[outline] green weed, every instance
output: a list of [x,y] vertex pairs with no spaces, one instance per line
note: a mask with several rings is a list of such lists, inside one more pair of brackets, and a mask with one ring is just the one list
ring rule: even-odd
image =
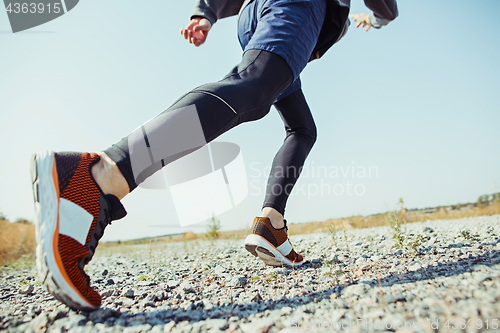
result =
[[342,220],[341,221],[342,226],[344,241],[345,241],[346,251],[349,252],[348,241],[348,237],[347,235],[345,226]]
[[412,237],[404,235],[404,227],[406,224],[406,220],[399,215],[398,213],[393,211],[386,214],[386,219],[387,223],[392,230],[393,234],[392,238],[394,239],[395,243],[392,248],[398,248],[402,250],[406,253],[410,255],[415,255],[417,252],[419,247],[423,244],[425,240],[423,236],[419,234]]
[[469,231],[468,230],[464,230],[460,232],[463,238],[469,241],[475,242],[479,242],[480,240],[480,236],[477,234],[473,234]]
[[337,247],[338,247],[337,238],[336,231],[337,233],[335,222],[329,222],[327,225],[327,231],[330,235],[333,241],[334,246]]
[[269,281],[276,280],[278,278],[278,274],[275,272],[273,272],[267,276],[265,280],[267,282],[271,282]]
[[221,225],[220,220],[216,219],[214,215],[210,220],[207,226],[207,232],[205,233],[205,237],[209,240],[213,241],[219,238],[220,234],[219,233],[220,228],[221,230]]
[[399,217],[397,213],[393,211],[394,212],[388,212],[386,215],[386,220],[390,228],[392,229],[393,233],[393,238],[396,242],[396,244],[392,247],[395,248],[399,248],[403,250],[404,250],[405,246],[404,244],[406,239],[406,238],[403,234],[402,226],[405,224],[405,220]]
[[333,273],[338,277],[339,277],[345,274],[345,272],[341,270],[338,270]]
[[410,249],[415,253],[417,252],[419,247],[423,244],[425,240],[423,236],[419,234],[417,235],[411,239],[409,239],[408,244],[409,249]]

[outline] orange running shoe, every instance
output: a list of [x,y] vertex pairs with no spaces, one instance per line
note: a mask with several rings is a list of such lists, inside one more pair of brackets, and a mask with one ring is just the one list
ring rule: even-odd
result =
[[31,171],[36,214],[37,260],[38,275],[46,288],[55,298],[72,308],[88,311],[100,307],[101,297],[97,291],[90,286],[90,278],[84,271],[84,267],[92,258],[99,240],[102,236],[105,228],[113,220],[120,219],[126,215],[126,211],[116,196],[108,194],[103,194],[91,175],[91,167],[101,158],[96,153],[55,153],[51,151],[45,151],[33,155]]
[[289,240],[287,234],[288,230],[286,220],[284,220],[285,225],[284,228],[279,229],[275,229],[272,225],[269,218],[265,217],[255,217],[252,227],[252,233],[245,239],[245,248],[253,255],[260,258],[262,260],[267,264],[273,266],[280,266],[297,267],[303,264],[304,260],[302,255],[295,252],[292,245]]

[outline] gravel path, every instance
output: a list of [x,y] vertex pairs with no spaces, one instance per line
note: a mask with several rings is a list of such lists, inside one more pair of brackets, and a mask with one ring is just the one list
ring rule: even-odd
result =
[[500,215],[494,216],[407,224],[402,235],[406,237],[404,249],[394,247],[393,230],[383,227],[346,231],[347,243],[343,231],[337,232],[336,243],[329,233],[291,236],[292,244],[309,259],[299,270],[267,267],[244,250],[243,241],[195,242],[130,246],[122,253],[100,252],[87,267],[93,284],[103,294],[103,305],[99,310],[89,313],[71,310],[52,298],[36,280],[36,269],[24,270],[2,269],[0,281],[0,332],[171,332],[190,332],[226,330],[232,332],[295,332],[299,330],[375,332],[389,331],[406,332],[445,331],[463,328],[467,332],[494,331],[500,324]]

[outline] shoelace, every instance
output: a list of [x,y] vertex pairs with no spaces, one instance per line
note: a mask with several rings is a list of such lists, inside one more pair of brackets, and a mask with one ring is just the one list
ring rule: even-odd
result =
[[[90,235],[91,239],[87,246],[90,251],[88,255],[83,258],[80,262],[80,267],[83,272],[83,267],[88,264],[88,263],[92,258],[95,252],[97,246],[104,233],[104,229],[111,224],[111,212],[108,206],[103,208],[104,215],[104,219],[97,222],[96,227],[92,230]],[[89,282],[88,275],[86,277]]]

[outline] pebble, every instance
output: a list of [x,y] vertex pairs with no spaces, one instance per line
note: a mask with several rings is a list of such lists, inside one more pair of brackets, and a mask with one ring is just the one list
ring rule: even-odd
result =
[[229,284],[229,286],[242,288],[246,285],[247,281],[246,277],[241,275],[239,275],[232,278]]
[[33,292],[34,290],[34,286],[30,284],[26,285],[22,285],[24,286],[20,287],[18,293],[21,294],[29,294]]
[[177,280],[168,280],[166,283],[167,287],[172,289],[177,287],[179,286],[181,282]]
[[412,271],[416,271],[420,269],[421,269],[422,266],[418,263],[416,263],[408,267],[408,270],[414,272]]
[[385,294],[384,297],[383,296],[385,302],[390,304],[391,303],[395,303],[399,301],[405,301],[405,298],[402,293],[399,293],[395,294]]
[[134,298],[134,294],[135,294],[133,289],[127,289],[122,295],[125,297],[130,298]]
[[184,282],[180,284],[180,288],[186,293],[193,293],[195,292],[193,288],[192,284],[187,281]]

